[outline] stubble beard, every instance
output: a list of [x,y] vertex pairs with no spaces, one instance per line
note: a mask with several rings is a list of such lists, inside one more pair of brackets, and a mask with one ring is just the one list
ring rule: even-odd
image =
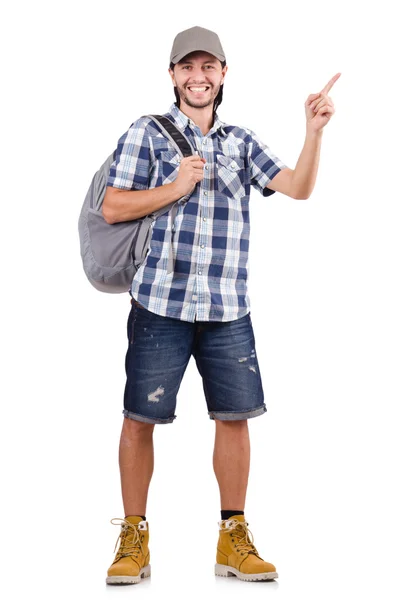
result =
[[214,94],[212,85],[210,88],[209,100],[201,100],[196,101],[192,100],[188,97],[188,92],[185,91],[185,87],[181,89],[178,85],[177,87],[179,95],[187,105],[193,108],[205,108],[213,103],[218,93],[219,93],[220,85],[219,85]]

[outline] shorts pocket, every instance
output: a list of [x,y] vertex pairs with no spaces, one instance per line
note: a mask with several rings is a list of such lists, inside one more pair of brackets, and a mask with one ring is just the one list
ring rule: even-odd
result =
[[217,168],[217,173],[218,191],[223,194],[231,198],[238,200],[246,196],[245,183],[245,162],[243,158],[239,157],[227,156],[218,153],[216,166]]

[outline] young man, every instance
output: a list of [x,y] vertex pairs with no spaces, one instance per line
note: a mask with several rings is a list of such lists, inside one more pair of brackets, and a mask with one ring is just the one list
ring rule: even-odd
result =
[[[273,579],[278,576],[274,565],[263,560],[253,543],[244,514],[250,457],[250,446],[247,420],[266,413],[247,290],[249,235],[249,197],[251,184],[266,197],[277,191],[296,199],[308,199],[316,181],[322,129],[334,111],[331,99],[326,95],[335,78],[318,94],[311,95],[306,103],[307,133],[304,147],[295,170],[289,168],[250,130],[221,122],[216,111],[222,99],[224,80],[227,72],[226,59],[218,35],[198,26],[177,34],[171,51],[169,71],[177,100],[165,115],[182,131],[196,150],[197,154],[182,159],[149,117],[139,118],[119,140],[117,156],[111,169],[102,212],[109,224],[137,219],[179,199],[178,212],[172,229],[169,211],[155,220],[149,251],[130,287],[131,307],[127,327],[126,383],[119,460],[125,518],[121,520],[120,544],[114,561],[108,570],[107,583],[134,583],[150,575],[149,530],[145,515],[149,484],[153,473],[153,432],[155,424],[171,423],[175,418],[176,397],[189,359],[193,355],[202,378],[209,417],[216,423],[213,465],[220,491],[221,513],[215,571],[219,576],[233,574],[244,580]],[[168,268],[170,247],[172,251],[172,272]]]

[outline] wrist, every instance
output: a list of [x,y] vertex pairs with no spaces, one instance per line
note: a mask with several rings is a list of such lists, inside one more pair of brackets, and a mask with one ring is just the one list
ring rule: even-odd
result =
[[177,179],[169,184],[166,185],[168,185],[172,195],[172,198],[173,200],[177,200],[183,196],[183,194],[180,190],[177,183]]
[[323,134],[323,129],[319,130],[313,130],[309,127],[306,127],[306,138],[308,139],[312,139],[316,140],[317,139],[321,139]]

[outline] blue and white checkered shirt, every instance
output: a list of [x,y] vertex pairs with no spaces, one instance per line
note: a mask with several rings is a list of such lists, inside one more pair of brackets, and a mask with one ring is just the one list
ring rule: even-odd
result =
[[[178,207],[173,229],[172,242],[174,269],[172,273],[167,273],[167,266],[171,224],[170,210],[154,221],[151,242],[147,256],[135,275],[130,290],[130,295],[150,311],[163,316],[189,321],[231,321],[242,317],[250,311],[250,301],[247,292],[250,224],[249,219],[250,186],[252,185],[265,196],[275,193],[265,186],[279,171],[287,167],[250,129],[224,124],[215,113],[214,125],[206,135],[174,103],[165,115],[181,130],[201,156],[205,158],[204,177]],[[119,139],[116,158],[111,167],[107,185],[128,190],[147,190],[176,180],[181,157],[169,141],[153,124],[149,117],[141,117],[131,125],[127,132]]]

